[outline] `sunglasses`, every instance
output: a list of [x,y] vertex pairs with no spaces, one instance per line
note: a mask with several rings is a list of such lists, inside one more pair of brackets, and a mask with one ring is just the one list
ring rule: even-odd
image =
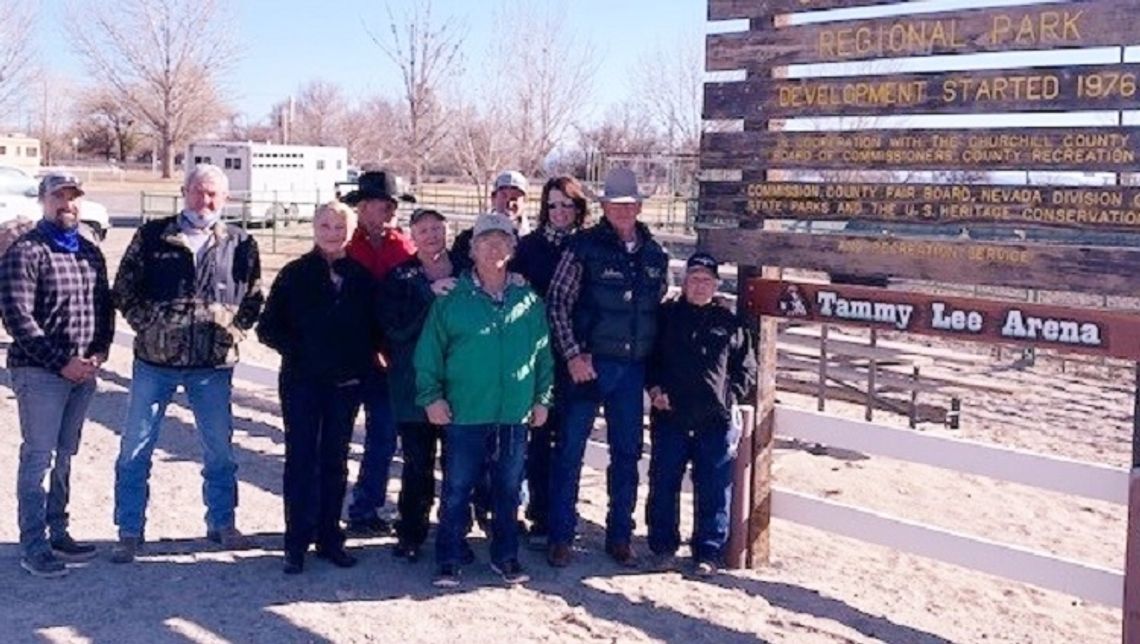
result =
[[571,209],[575,209],[576,205],[572,202],[549,202],[545,205],[551,210],[559,208]]

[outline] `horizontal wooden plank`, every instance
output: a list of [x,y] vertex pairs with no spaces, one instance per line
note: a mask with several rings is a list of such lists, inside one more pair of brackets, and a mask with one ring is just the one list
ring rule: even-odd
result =
[[783,406],[776,406],[776,431],[779,436],[852,450],[867,454],[931,466],[1125,506],[1128,501],[1128,470],[955,438],[943,437],[851,419]]
[[1035,5],[981,8],[870,19],[789,26],[776,29],[708,35],[706,43],[706,67],[710,72],[790,64],[852,61],[902,57],[1134,45],[1140,41],[1140,15],[1133,0],[1098,0],[1094,2],[1063,2],[1059,0]]
[[733,119],[916,114],[926,113],[959,114],[998,112],[1039,112],[1140,109],[1140,64],[1052,67],[994,70],[977,70],[942,73],[872,75],[795,79],[772,79],[706,84],[704,106],[705,118]]
[[810,269],[864,277],[892,277],[966,284],[978,284],[1085,292],[1108,295],[1133,296],[1140,291],[1140,251],[1115,248],[1096,248],[1014,244],[985,244],[972,242],[788,233],[727,228],[701,230],[698,247],[722,261],[748,265],[763,265]]
[[1140,171],[1140,127],[1073,128],[916,129],[906,129],[817,132],[784,132],[748,131],[707,133],[702,136],[700,162],[702,169],[736,169],[753,172],[769,169],[923,170],[948,169],[984,171],[1001,170],[1066,170],[1120,172]]
[[722,20],[761,18],[775,14],[794,13],[821,10],[895,4],[903,3],[910,0],[709,0],[708,9],[708,20]]
[[772,491],[772,517],[784,520],[992,575],[1002,578],[1038,586],[1107,606],[1120,608],[1123,600],[1123,574],[1119,571],[951,531],[927,526],[915,522],[775,487]]
[[1021,228],[1039,226],[1102,231],[1140,233],[1140,186],[1040,186],[982,185],[765,182],[741,182],[727,183],[707,182],[700,186],[700,211],[701,218],[786,219],[805,221],[872,221],[914,224],[989,224]]
[[806,320],[823,323],[837,323],[985,343],[1007,343],[1030,347],[1135,360],[1140,359],[1140,316],[1115,312],[972,298],[955,297],[844,285],[752,280],[747,285],[748,309],[756,314]]

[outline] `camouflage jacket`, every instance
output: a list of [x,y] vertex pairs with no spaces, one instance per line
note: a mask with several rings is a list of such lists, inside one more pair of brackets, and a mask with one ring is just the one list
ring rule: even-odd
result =
[[238,361],[238,343],[257,320],[264,300],[260,285],[260,261],[255,239],[238,227],[218,222],[200,261],[196,264],[175,216],[149,222],[139,228],[122,258],[113,288],[114,302],[136,334],[134,349],[137,359],[161,366],[187,368],[230,366]]

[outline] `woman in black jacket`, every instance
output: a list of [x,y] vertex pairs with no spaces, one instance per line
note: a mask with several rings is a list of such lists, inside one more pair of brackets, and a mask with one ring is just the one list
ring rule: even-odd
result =
[[315,542],[317,555],[339,567],[352,567],[357,561],[343,549],[345,538],[339,522],[346,487],[348,447],[361,399],[361,381],[371,368],[380,342],[375,312],[376,286],[366,269],[344,255],[357,223],[355,211],[335,201],[319,207],[314,218],[314,249],[286,265],[275,280],[257,330],[260,341],[282,354],[279,388],[285,431],[286,454],[284,476],[285,542],[285,574],[302,573],[306,551]]
[[[588,213],[588,202],[581,184],[574,177],[562,176],[548,180],[542,190],[537,228],[519,241],[510,269],[524,276],[537,294],[545,300],[556,267],[568,238],[584,226]],[[532,548],[545,550],[547,538],[547,520],[549,500],[549,466],[552,447],[560,416],[556,409],[552,409],[546,424],[531,431],[526,458],[526,477],[529,494],[526,515],[531,524],[529,530],[529,541]],[[555,364],[555,407],[566,388],[567,374],[565,364]]]

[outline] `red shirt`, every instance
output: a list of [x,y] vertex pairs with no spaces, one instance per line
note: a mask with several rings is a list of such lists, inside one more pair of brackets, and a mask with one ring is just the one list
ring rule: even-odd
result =
[[374,246],[363,227],[358,227],[346,250],[347,255],[365,267],[378,280],[383,279],[386,274],[396,266],[414,256],[416,252],[415,246],[410,237],[397,228],[387,228],[382,236],[382,240],[379,246]]

